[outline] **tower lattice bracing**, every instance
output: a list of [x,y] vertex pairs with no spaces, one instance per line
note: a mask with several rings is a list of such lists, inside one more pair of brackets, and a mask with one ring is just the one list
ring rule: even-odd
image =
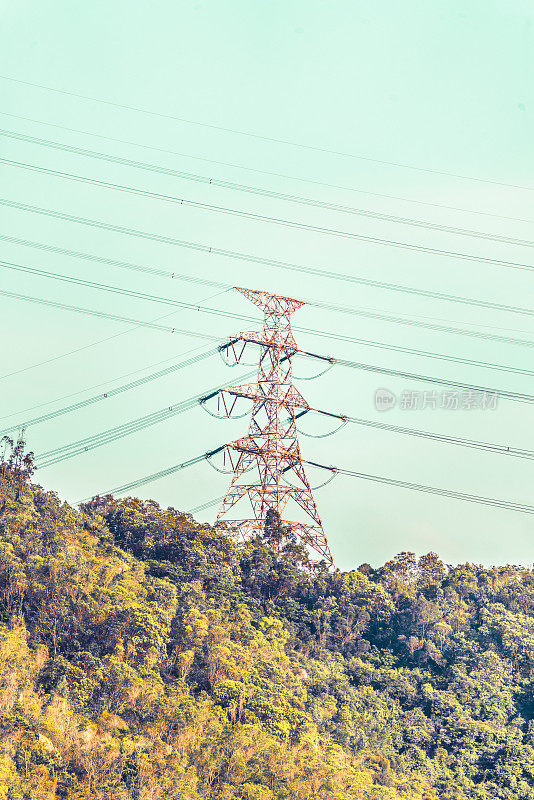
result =
[[[243,333],[229,340],[227,348],[239,363],[247,343],[257,344],[260,350],[257,381],[253,383],[235,386],[221,390],[221,397],[226,414],[230,416],[238,398],[248,398],[253,404],[248,434],[227,445],[227,451],[233,471],[233,477],[218,514],[217,521],[226,521],[238,530],[243,537],[252,537],[264,532],[267,520],[276,517],[287,531],[289,527],[293,533],[324,560],[331,564],[332,557],[304,467],[299,447],[296,423],[296,417],[310,408],[307,402],[293,384],[292,359],[297,349],[291,328],[291,314],[305,304],[297,300],[260,291],[254,291],[236,287],[246,297],[262,309],[264,316],[263,330]],[[237,505],[244,509],[246,502],[250,518],[230,519],[228,515]],[[285,518],[289,506],[305,521],[297,521]]]

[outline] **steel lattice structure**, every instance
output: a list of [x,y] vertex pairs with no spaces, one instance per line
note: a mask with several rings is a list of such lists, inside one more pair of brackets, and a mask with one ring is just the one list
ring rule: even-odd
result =
[[[296,417],[311,408],[293,384],[292,357],[298,352],[291,328],[290,315],[305,304],[301,301],[265,292],[235,288],[264,311],[264,322],[262,331],[246,332],[229,340],[226,347],[239,363],[248,342],[260,346],[257,381],[220,390],[222,403],[226,414],[230,416],[238,398],[246,398],[254,402],[248,434],[226,445],[229,459],[234,475],[217,517],[217,522],[224,521],[236,528],[243,537],[251,537],[265,532],[266,521],[276,516],[284,530],[289,530],[331,565],[333,560],[304,467],[297,436]],[[253,516],[247,519],[228,519],[227,514],[245,496],[249,500]],[[305,522],[286,520],[284,514],[290,501],[294,501],[306,518]],[[249,474],[254,474],[256,482],[243,482]]]

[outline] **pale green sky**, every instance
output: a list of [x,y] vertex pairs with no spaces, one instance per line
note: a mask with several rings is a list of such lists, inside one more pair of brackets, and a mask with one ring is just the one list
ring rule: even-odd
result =
[[[0,3],[0,74],[187,119],[354,155],[350,157],[277,143],[118,108],[0,79],[0,127],[164,166],[391,214],[534,241],[534,224],[507,218],[534,220],[534,191],[499,185],[534,186],[534,10],[531,2],[357,2],[91,2],[20,0]],[[223,248],[433,290],[532,308],[532,273],[255,222],[73,183],[0,164],[1,197]],[[401,550],[436,551],[447,561],[532,563],[533,517],[341,477],[316,496],[337,564],[381,563]],[[95,393],[91,387],[156,363],[203,344],[197,339],[145,330],[3,298],[0,302],[3,341],[1,374],[26,369],[0,381],[0,426],[25,417],[24,409],[74,393],[80,400]],[[270,291],[534,340],[531,318],[330,281],[105,232],[0,206],[0,233],[113,258]],[[306,458],[373,474],[532,504],[533,462],[351,426],[333,438],[300,441]],[[376,237],[534,265],[532,248],[442,233],[246,195],[56,151],[0,136],[0,157],[215,204]],[[219,422],[196,410],[40,472],[39,480],[73,502],[203,452],[244,433],[247,421]],[[496,411],[393,410],[381,415],[372,406],[375,388],[424,390],[432,387],[339,368],[317,381],[298,384],[312,405],[369,419],[534,450],[533,406],[502,401]],[[147,386],[28,431],[29,445],[38,453],[164,407],[234,377],[221,363],[208,360]],[[294,319],[302,326],[531,370],[533,349],[305,308]],[[357,361],[534,394],[531,378],[300,335],[299,346]],[[189,301],[209,297],[211,290],[2,242],[2,260]],[[1,269],[2,289],[150,320],[173,309]],[[223,493],[228,479],[201,465],[140,489],[138,494],[184,510]],[[208,331],[222,339],[243,327],[238,321],[178,311],[170,318],[177,327]],[[344,190],[202,162],[202,158],[348,187]],[[212,306],[250,315],[252,308],[237,294],[212,299]],[[173,155],[54,128],[53,124],[182,153]],[[32,370],[25,367],[120,333],[116,338]],[[474,180],[375,163],[383,160],[485,180]],[[308,417],[302,428],[321,431]],[[61,400],[42,409],[61,407],[71,401]],[[200,517],[212,521],[214,509]],[[465,209],[452,211],[427,204]]]

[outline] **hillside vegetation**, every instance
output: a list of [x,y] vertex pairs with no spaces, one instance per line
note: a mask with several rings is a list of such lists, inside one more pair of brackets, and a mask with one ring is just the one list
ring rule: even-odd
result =
[[[228,531],[197,524],[187,514],[136,499],[96,498],[78,511],[31,481],[31,459],[24,461],[19,450],[0,464],[0,800],[93,800],[360,800],[534,800],[534,572],[518,567],[444,566],[437,556],[403,553],[376,571],[366,564],[347,573],[310,565],[304,551],[273,518],[262,539],[238,545]],[[346,536],[362,536],[358,529],[346,531]]]

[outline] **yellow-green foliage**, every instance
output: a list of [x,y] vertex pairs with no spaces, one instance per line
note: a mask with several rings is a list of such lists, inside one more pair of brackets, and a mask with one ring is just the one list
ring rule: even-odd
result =
[[310,567],[304,551],[292,540],[257,540],[238,547],[225,532],[198,525],[182,513],[133,499],[98,498],[78,512],[2,465],[0,492],[0,800],[411,800],[534,800],[534,725],[529,726],[531,671],[534,667],[533,582],[526,574],[511,570],[490,575],[468,565],[448,574],[435,556],[424,557],[418,564],[406,553],[377,572],[366,566],[347,574]]

